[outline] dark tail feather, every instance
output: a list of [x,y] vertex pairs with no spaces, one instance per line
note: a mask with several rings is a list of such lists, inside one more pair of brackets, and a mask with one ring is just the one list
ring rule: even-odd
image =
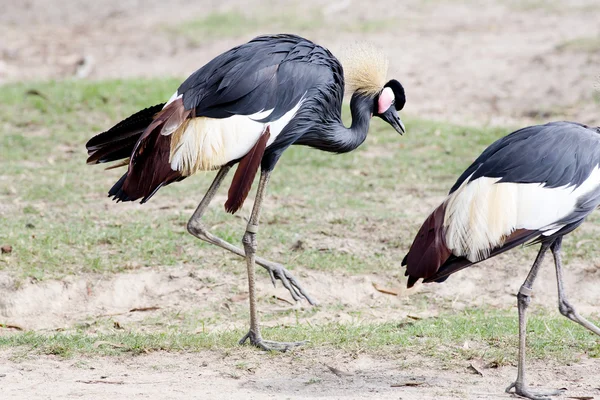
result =
[[[439,269],[435,274],[423,280],[424,283],[435,282],[443,282],[452,274],[463,269],[482,261],[472,262],[465,258],[452,255]],[[495,256],[522,244],[540,235],[540,231],[534,231],[522,229],[518,229],[508,236],[502,246],[491,251],[489,256],[485,259]]]
[[152,122],[157,113],[161,111],[165,103],[147,108],[136,113],[119,123],[107,131],[99,134],[90,139],[86,144],[88,155],[87,163],[92,164],[103,163],[122,159],[130,157],[135,146],[144,131]]
[[[118,202],[122,201],[124,202],[137,200],[140,197],[134,198],[130,198],[123,190],[123,185],[128,175],[126,172],[113,186],[109,191],[108,196],[111,197]],[[185,178],[180,176],[175,172],[172,179],[168,179],[163,183],[159,184],[152,192],[145,196],[141,202],[142,204],[148,201],[161,187],[166,185],[174,181],[179,181]]]
[[108,192],[108,196],[113,198],[113,200],[117,200],[117,202],[122,201],[129,201],[129,199],[127,195],[123,192],[122,187],[124,182],[127,177],[127,173],[125,173],[113,186]]
[[443,225],[445,212],[445,202],[435,209],[422,225],[413,242],[408,253],[401,264],[407,266],[406,274],[408,277],[408,288],[412,287],[419,278],[428,278],[436,273],[440,267],[450,256],[451,252],[446,246],[444,239],[444,229]]
[[231,183],[228,193],[228,198],[225,204],[225,210],[229,213],[233,214],[241,208],[251,188],[252,183],[260,165],[268,141],[270,136],[270,130],[268,125],[264,132],[255,145],[240,161]]

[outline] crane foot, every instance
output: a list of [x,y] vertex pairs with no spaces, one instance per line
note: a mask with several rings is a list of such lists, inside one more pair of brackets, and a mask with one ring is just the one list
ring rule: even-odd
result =
[[257,259],[257,263],[265,267],[269,273],[273,285],[276,286],[276,280],[280,280],[285,288],[289,291],[293,299],[297,301],[305,299],[312,305],[317,305],[317,303],[303,288],[296,278],[284,267],[280,264],[271,262],[260,262],[264,260]]
[[514,382],[505,389],[506,393],[511,393],[511,389],[515,389],[514,393],[519,396],[533,400],[550,400],[549,396],[557,396],[562,394],[565,389],[552,390],[548,391],[538,392],[532,392],[528,387],[524,385],[519,382]]
[[307,343],[309,341],[291,342],[278,342],[274,341],[264,340],[259,336],[261,335],[256,335],[253,331],[249,331],[239,342],[240,345],[243,345],[248,339],[253,346],[254,346],[265,351],[273,351],[286,352],[291,349],[297,347],[301,346]]

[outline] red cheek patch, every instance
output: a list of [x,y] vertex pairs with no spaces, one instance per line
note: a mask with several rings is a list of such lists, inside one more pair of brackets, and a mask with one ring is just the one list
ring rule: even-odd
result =
[[386,87],[382,92],[379,97],[378,102],[378,114],[382,114],[391,106],[394,99],[394,95],[392,89],[388,87]]

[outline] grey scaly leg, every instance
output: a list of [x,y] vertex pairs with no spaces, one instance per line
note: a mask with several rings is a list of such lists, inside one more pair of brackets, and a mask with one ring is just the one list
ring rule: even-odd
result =
[[552,244],[551,248],[554,258],[556,270],[559,302],[559,310],[561,314],[573,321],[583,326],[594,333],[600,336],[600,328],[581,316],[569,302],[566,297],[564,289],[564,285],[562,269],[561,251],[562,237],[558,237]]
[[283,343],[263,340],[260,331],[258,323],[258,315],[256,301],[255,276],[255,263],[256,259],[255,255],[257,248],[256,236],[258,229],[260,213],[270,175],[270,171],[261,171],[261,175],[255,201],[250,219],[248,223],[246,231],[243,237],[243,242],[246,255],[247,268],[248,272],[249,295],[250,311],[250,331],[238,342],[241,344],[245,343],[248,338],[252,344],[264,350],[288,351],[291,348],[299,346],[306,342],[297,342]]
[[[242,257],[246,257],[245,252],[241,249],[210,233],[205,227],[201,221],[202,217],[230,169],[230,166],[223,166],[218,172],[209,189],[193,214],[187,225],[188,232],[200,239],[218,246]],[[273,286],[276,282],[276,279],[281,280],[284,287],[288,290],[295,301],[305,299],[312,305],[317,304],[305,291],[293,275],[280,264],[269,261],[256,256],[256,263],[262,266],[269,272]]]
[[532,291],[532,287],[547,250],[551,246],[547,243],[542,243],[541,247],[534,263],[526,279],[522,285],[517,296],[518,300],[519,326],[519,344],[518,367],[518,375],[516,381],[505,389],[508,394],[513,387],[517,395],[534,400],[547,400],[547,396],[559,395],[563,392],[558,390],[542,393],[532,393],[525,382],[525,362],[526,340],[526,311],[530,302],[530,298]]

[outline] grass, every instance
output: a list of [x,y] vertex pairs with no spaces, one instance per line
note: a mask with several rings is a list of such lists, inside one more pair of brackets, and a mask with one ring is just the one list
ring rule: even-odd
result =
[[[305,348],[332,348],[350,352],[365,352],[375,354],[395,354],[399,356],[407,351],[436,359],[450,365],[457,362],[481,357],[486,362],[502,365],[515,363],[518,343],[516,313],[500,310],[470,310],[421,320],[372,324],[344,324],[334,323],[319,325],[298,324],[263,329],[263,335],[270,339],[284,341],[311,340]],[[136,354],[158,351],[180,352],[199,351],[208,349],[217,350],[239,349],[237,342],[244,333],[241,329],[222,332],[196,332],[184,330],[150,333],[116,331],[112,333],[92,334],[83,329],[74,332],[46,334],[34,332],[0,336],[0,348],[13,348],[16,355],[23,356],[30,354],[49,354],[67,357],[78,355],[115,355],[127,353]],[[528,357],[536,359],[555,359],[561,362],[573,362],[584,354],[590,357],[600,357],[600,343],[594,335],[561,316],[534,313],[530,316],[528,324]]]
[[259,20],[250,18],[236,10],[231,12],[214,12],[198,19],[187,21],[172,28],[173,32],[186,35],[192,43],[198,44],[205,40],[209,41],[214,38],[233,37],[241,36],[249,32],[260,28]]
[[[0,170],[0,245],[12,245],[12,253],[0,254],[0,269],[18,279],[49,279],[84,273],[116,273],[141,266],[174,266],[186,263],[201,269],[218,267],[228,273],[241,270],[223,252],[188,235],[184,226],[214,175],[204,173],[161,190],[149,204],[115,204],[106,198],[106,192],[123,172],[85,165],[85,141],[137,110],[167,100],[178,85],[179,79],[159,80],[73,81],[5,85],[0,93]],[[259,239],[259,254],[292,267],[300,266],[317,270],[400,275],[399,262],[423,218],[443,197],[456,178],[485,147],[511,130],[490,127],[470,128],[402,115],[409,132],[403,138],[382,122],[374,121],[367,142],[352,154],[334,155],[294,146],[285,153],[272,178]],[[311,339],[310,346],[374,352],[405,349],[448,360],[484,355],[498,362],[513,362],[516,349],[516,316],[513,312],[485,310],[445,315],[413,322],[308,325],[298,318],[295,325],[266,328],[264,336],[280,340]],[[18,348],[19,352],[63,355],[138,353],[157,350],[184,351],[232,348],[243,332],[239,330],[212,332],[208,329],[214,321],[196,316],[168,325],[160,320],[152,322],[158,330],[125,330],[85,328],[50,334],[35,332],[0,335],[0,348]],[[600,354],[597,339],[560,316],[538,314],[531,318],[529,342],[532,357],[568,360],[583,352],[593,357]],[[206,225],[225,240],[239,244],[250,208],[247,204],[236,219],[224,213],[222,207],[224,189],[205,216]],[[589,260],[600,255],[592,240],[597,234],[600,218],[594,214],[584,226],[565,241],[565,259]],[[302,249],[294,252],[291,246],[302,240]],[[266,315],[264,321],[278,321],[273,315]],[[461,347],[466,340],[473,343],[467,350]],[[528,249],[530,257],[536,249]]]
[[[6,85],[0,95],[0,130],[0,148],[8,149],[0,160],[3,176],[0,182],[0,210],[7,218],[0,219],[0,243],[13,246],[13,253],[0,255],[0,267],[17,277],[54,278],[81,272],[119,272],[133,265],[174,265],[204,259],[208,264],[219,265],[223,252],[208,250],[206,245],[186,234],[185,224],[213,175],[202,174],[164,189],[147,205],[112,203],[104,194],[123,172],[85,165],[85,142],[92,136],[141,108],[164,101],[177,88],[177,79],[153,81],[139,80],[93,82],[39,83]],[[409,233],[401,226],[414,225],[423,216],[410,213],[395,199],[407,190],[417,187],[416,197],[442,195],[452,180],[480,149],[507,131],[496,129],[471,129],[407,118],[410,140],[400,137],[383,123],[375,121],[367,142],[359,151],[338,156],[293,146],[283,157],[272,180],[261,230],[260,246],[266,257],[284,253],[283,262],[317,268],[326,265],[329,270],[344,269],[355,272],[395,268],[403,248],[397,244],[409,240]],[[206,221],[218,234],[235,244],[241,239],[243,222],[224,215],[221,204],[214,204],[207,214]],[[299,255],[288,250],[299,237],[310,239],[306,251]],[[366,252],[372,243],[361,243],[367,235],[381,250],[377,252]],[[344,240],[358,245],[343,252],[339,250]],[[246,217],[250,208],[246,206],[240,214]],[[321,214],[310,210],[331,210]],[[376,227],[387,228],[370,234]]]
[[351,32],[372,33],[388,30],[393,31],[398,29],[399,20],[393,18],[361,19],[355,20],[327,18],[320,9],[298,10],[290,11],[287,5],[285,9],[273,8],[248,13],[235,10],[213,12],[198,18],[193,18],[181,23],[164,28],[172,34],[185,37],[189,44],[197,46],[205,42],[210,42],[216,39],[233,38],[256,35],[267,32],[280,32],[313,33],[325,28]]
[[198,45],[204,42],[209,42],[215,39],[232,38],[250,35],[255,35],[261,32],[275,32],[283,30],[293,32],[313,30],[324,24],[324,18],[321,12],[317,10],[313,10],[307,13],[303,12],[298,15],[290,13],[257,13],[249,14],[234,10],[232,11],[213,12],[199,18],[186,21],[166,28],[169,32],[186,37],[191,45]]
[[[223,265],[223,253],[186,234],[185,224],[214,174],[201,174],[163,189],[146,205],[112,203],[104,194],[123,172],[85,165],[85,142],[92,136],[141,108],[164,101],[176,89],[178,79],[118,81],[14,84],[5,86],[0,94],[0,148],[7,149],[0,160],[0,213],[0,244],[13,246],[13,253],[0,255],[0,268],[17,277],[43,279],[84,272],[120,272],[133,266],[165,266],[202,261],[207,265]],[[456,178],[485,147],[511,129],[469,128],[403,116],[409,132],[402,138],[380,121],[375,120],[366,143],[353,153],[333,155],[302,147],[292,147],[284,154],[271,181],[259,244],[261,255],[282,261],[290,267],[298,265],[316,269],[345,270],[354,273],[396,270],[415,229],[426,214],[444,195]],[[571,256],[587,259],[600,255],[600,251],[591,242],[600,220],[592,214],[590,221],[566,240],[567,259]],[[205,217],[207,225],[226,240],[238,244],[243,232],[243,221],[226,215],[216,200]],[[289,250],[298,239],[305,242],[304,251],[297,252]],[[239,214],[245,218],[250,210],[247,204]]]
[[558,0],[510,0],[505,2],[504,2],[511,10],[519,12],[543,12],[547,13],[566,12],[593,12],[597,10],[597,5],[591,2],[585,3],[571,4],[568,9],[564,7],[564,3]]
[[557,45],[556,49],[560,51],[566,51],[579,52],[591,54],[597,54],[600,50],[600,35],[595,37],[580,37],[575,39],[569,40]]
[[508,4],[510,7],[516,11],[526,12],[527,11],[555,11],[560,8],[560,3],[554,0],[550,1],[544,0],[527,0],[525,1],[509,1]]

